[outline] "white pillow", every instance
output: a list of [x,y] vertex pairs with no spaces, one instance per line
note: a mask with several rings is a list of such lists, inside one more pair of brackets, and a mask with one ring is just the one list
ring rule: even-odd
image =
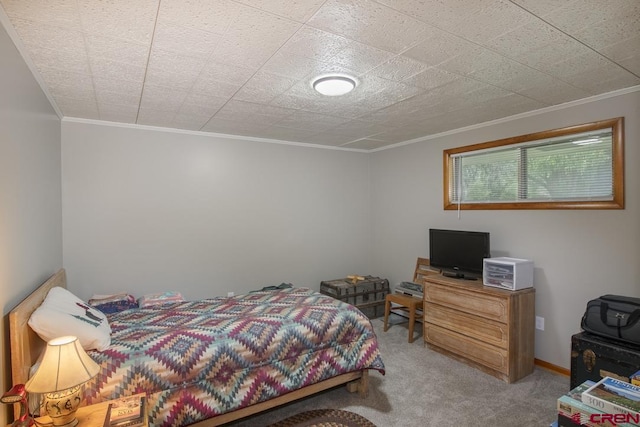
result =
[[71,335],[77,336],[84,350],[96,349],[101,351],[106,349],[110,344],[111,329],[106,317],[103,313],[89,305],[64,288],[54,287],[48,293],[44,301],[32,314],[28,322],[29,326],[45,341],[62,336]]

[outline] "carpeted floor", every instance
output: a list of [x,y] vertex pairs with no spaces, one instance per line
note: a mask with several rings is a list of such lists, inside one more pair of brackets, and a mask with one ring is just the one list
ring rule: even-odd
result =
[[376,372],[370,372],[369,398],[364,399],[350,393],[342,386],[267,412],[230,424],[235,427],[264,427],[305,411],[327,408],[347,410],[363,416],[379,427],[397,426],[408,427],[484,426],[499,427],[547,427],[556,417],[556,399],[569,390],[569,378],[536,367],[534,373],[513,384],[507,384],[489,375],[426,348],[421,337],[417,337],[411,345],[407,341],[407,324],[394,324],[387,332],[383,332],[382,318],[372,320],[380,345],[387,372],[385,377]]

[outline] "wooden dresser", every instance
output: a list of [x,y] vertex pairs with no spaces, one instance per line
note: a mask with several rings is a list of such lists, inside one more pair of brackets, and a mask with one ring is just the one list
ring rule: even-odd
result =
[[510,383],[524,377],[533,371],[534,361],[535,293],[534,287],[518,291],[510,291],[484,286],[481,280],[472,281],[450,278],[440,275],[433,275],[424,278],[424,341],[430,348],[462,361]]

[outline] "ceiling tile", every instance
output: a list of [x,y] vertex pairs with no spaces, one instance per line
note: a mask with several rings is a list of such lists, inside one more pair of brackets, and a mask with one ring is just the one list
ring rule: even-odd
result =
[[146,107],[141,106],[137,118],[137,124],[150,126],[169,127],[173,120],[176,114],[176,111],[169,111],[157,110]]
[[425,24],[419,21],[376,2],[368,0],[327,0],[318,11],[308,22],[312,26],[332,32],[371,46],[392,52],[399,53],[420,41],[426,28]]
[[106,92],[123,95],[125,98],[130,97],[136,97],[139,103],[143,85],[142,81],[135,82],[135,81],[124,80],[123,78],[109,78],[93,77],[93,84],[97,93]]
[[0,3],[13,22],[17,19],[23,19],[60,27],[69,30],[81,30],[78,8],[76,0],[58,0],[54,2],[45,0],[0,0]]
[[308,130],[301,129],[297,129],[282,127],[274,126],[270,126],[260,131],[260,137],[281,140],[299,142],[304,141],[309,137],[317,134],[317,132]]
[[146,75],[145,81],[153,85],[170,87],[188,90],[193,86],[196,80],[200,75],[205,65],[204,59],[181,55],[154,48],[152,50]]
[[160,86],[156,86],[149,84],[145,84],[142,93],[142,100],[140,106],[141,109],[157,111],[170,112],[174,113],[178,111],[187,95],[187,91]]
[[421,42],[404,52],[403,55],[431,66],[434,66],[458,56],[464,56],[474,52],[478,49],[477,45],[472,43],[452,34],[443,32],[430,31],[429,35]]
[[171,22],[182,26],[217,34],[223,35],[228,31],[229,27],[238,14],[240,10],[246,7],[231,0],[216,0],[213,8],[210,0],[191,0],[187,2],[183,0],[162,0],[159,12],[159,21],[164,22]]
[[580,44],[564,33],[543,21],[535,21],[526,25],[515,28],[502,34],[490,40],[483,42],[484,46],[511,58],[525,58],[532,52],[552,46],[566,46],[565,49],[584,48],[576,45]]
[[142,83],[145,75],[145,66],[138,63],[128,63],[111,60],[107,58],[99,57],[90,57],[90,66],[92,75],[97,78],[119,80],[123,78],[123,75],[129,81],[138,82]]
[[395,55],[391,53],[365,44],[355,42],[343,49],[337,54],[330,59],[330,63],[353,70],[357,74],[365,73],[370,70],[386,62]]
[[237,2],[253,7],[300,22],[304,22],[312,16],[324,2],[324,0],[299,0],[295,1],[287,0],[236,0]]
[[124,39],[141,43],[150,43],[158,8],[159,0],[141,1],[123,1],[111,2],[92,0],[77,0],[82,27],[84,32],[91,34]]
[[547,80],[544,84],[533,84],[529,87],[524,88],[519,90],[519,93],[532,99],[548,105],[556,105],[590,96],[591,93],[549,76]]
[[212,116],[223,106],[227,103],[229,98],[212,96],[194,92],[190,92],[185,98],[182,107],[181,107],[183,111],[188,111],[189,108],[198,108],[198,110],[205,110]]
[[331,129],[348,121],[346,118],[333,116],[298,110],[276,123],[277,126],[282,127],[287,127],[299,129],[305,129],[317,132],[324,131]]
[[202,57],[206,58],[212,53],[220,40],[222,36],[218,34],[178,25],[168,22],[157,22],[153,40],[153,48],[172,53],[187,56]]
[[236,120],[230,121],[214,117],[207,122],[200,130],[217,133],[253,136],[260,135],[258,134],[269,125],[266,125],[244,120],[245,121],[240,121]]
[[103,90],[97,90],[95,97],[100,105],[105,104],[128,106],[137,109],[139,105],[140,95],[139,91],[128,93],[122,93],[121,91],[115,92]]
[[340,146],[347,143],[354,141],[354,138],[347,136],[334,133],[329,130],[312,135],[306,138],[306,141],[313,144],[332,146]]
[[332,133],[348,136],[355,138],[360,138],[376,134],[387,131],[390,127],[388,125],[359,120],[352,120],[337,126],[332,129]]
[[537,19],[532,15],[518,6],[508,1],[494,1],[482,8],[462,19],[459,24],[457,22],[455,28],[458,35],[464,38],[478,43],[482,43],[495,38],[516,28],[532,23]]
[[243,116],[248,117],[259,114],[259,115],[271,117],[278,120],[288,116],[294,112],[289,109],[271,105],[259,104],[241,101],[231,100],[222,108],[216,116],[221,115],[217,118],[223,118],[222,115],[233,117],[236,117],[241,120]]
[[429,66],[423,63],[401,55],[393,57],[384,63],[383,63],[374,69],[370,71],[370,74],[390,80],[393,80],[399,82],[410,78],[423,72],[429,68]]
[[[606,28],[615,27],[619,25],[623,27],[638,21],[640,14],[640,3],[636,0],[617,0],[614,8],[610,2],[604,2],[596,0],[584,0],[568,2],[561,7],[543,15],[546,20],[561,30],[570,34],[578,34],[590,28],[600,27],[604,24]],[[595,37],[608,36],[606,31],[599,36],[594,34]]]
[[296,83],[295,79],[280,76],[262,71],[258,71],[233,97],[233,99],[242,101],[262,103],[266,104],[272,101],[275,97],[284,93]]
[[68,86],[79,85],[84,87],[88,87],[92,85],[92,77],[87,74],[69,72],[64,70],[42,68],[40,73],[48,87],[63,86]]
[[341,36],[306,25],[302,25],[296,32],[282,47],[279,52],[283,55],[293,55],[311,59],[317,61],[328,61],[333,57],[353,43],[353,41]]
[[30,49],[30,54],[31,58],[38,69],[42,70],[46,68],[64,70],[65,72],[90,74],[90,68],[86,55],[80,54],[76,54],[72,51],[67,49],[58,49],[54,50],[34,47]]
[[439,64],[438,68],[443,69],[452,73],[469,76],[473,74],[479,70],[500,68],[495,66],[502,62],[507,63],[509,60],[488,49],[478,48],[469,54],[456,56]]
[[209,60],[204,67],[199,78],[200,79],[206,82],[215,81],[225,83],[236,87],[240,87],[252,77],[256,71],[251,68],[240,67],[220,62]]
[[347,148],[359,149],[363,149],[367,150],[376,149],[388,145],[388,141],[383,141],[371,138],[363,138],[340,146]]
[[300,28],[301,24],[254,9],[242,6],[237,15],[231,22],[227,31],[214,52],[214,59],[218,58],[219,62],[251,68],[256,68],[263,64]]
[[13,19],[12,23],[22,42],[29,48],[49,49],[50,50],[64,49],[77,52],[84,50],[84,39],[81,31],[68,29],[63,27],[50,25],[47,23],[22,19]]
[[146,67],[150,50],[147,44],[129,41],[111,37],[98,36],[87,34],[85,38],[87,53],[90,58],[100,58],[112,61],[121,62],[131,64],[135,64],[141,67]]
[[190,93],[221,97],[229,99],[240,89],[241,85],[228,83],[212,79],[205,75],[200,75],[196,80],[191,89]]
[[211,117],[210,115],[203,113],[199,113],[194,111],[184,112],[180,110],[173,119],[171,123],[174,127],[181,129],[196,130],[200,130],[208,121]]
[[550,16],[556,13],[561,8],[566,6],[572,2],[582,2],[582,0],[510,0],[514,3],[519,5],[530,12],[538,16]]
[[282,76],[292,79],[298,80],[310,74],[317,68],[322,67],[322,63],[312,59],[292,54],[288,54],[286,55],[278,52],[265,63],[261,70],[271,74]]
[[631,15],[615,20],[608,21],[598,25],[589,26],[579,31],[574,32],[573,35],[592,48],[600,50],[610,45],[618,42],[622,40],[634,39],[640,36],[640,2],[638,2],[638,10],[634,11]]
[[439,28],[454,32],[460,28],[465,18],[480,13],[481,10],[490,6],[496,1],[492,0],[473,0],[475,1],[464,0],[378,0],[379,2],[408,15],[414,17]]
[[424,89],[432,89],[446,84],[461,78],[460,75],[435,67],[430,67],[424,71],[409,78],[405,82],[408,84],[423,88]]
[[125,106],[118,104],[109,104],[99,103],[98,105],[100,120],[125,123],[136,123],[138,108],[139,107]]
[[78,100],[96,102],[96,94],[90,80],[88,81],[84,81],[79,81],[74,84],[69,84],[51,85],[49,89],[51,94],[56,98],[68,98]]

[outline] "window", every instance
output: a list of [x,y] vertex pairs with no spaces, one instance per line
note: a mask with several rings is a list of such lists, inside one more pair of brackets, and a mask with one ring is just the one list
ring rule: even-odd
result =
[[451,149],[444,151],[444,209],[460,209],[624,209],[623,172],[623,118],[608,120]]

